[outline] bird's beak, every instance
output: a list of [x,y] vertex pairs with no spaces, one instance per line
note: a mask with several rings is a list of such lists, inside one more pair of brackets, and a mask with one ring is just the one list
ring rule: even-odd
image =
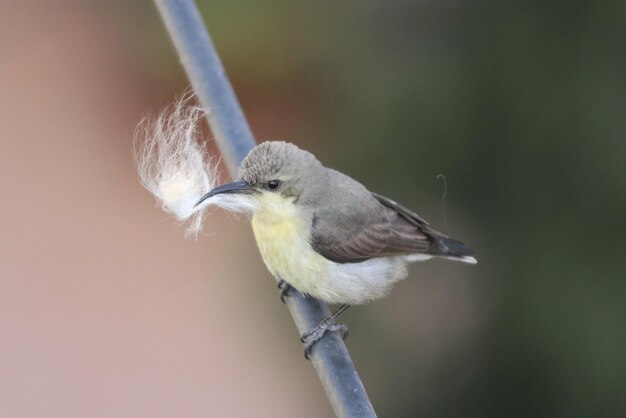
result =
[[237,181],[219,186],[202,196],[194,206],[195,208],[202,203],[202,202],[211,197],[220,194],[249,194],[255,191],[251,188],[248,183],[242,180]]

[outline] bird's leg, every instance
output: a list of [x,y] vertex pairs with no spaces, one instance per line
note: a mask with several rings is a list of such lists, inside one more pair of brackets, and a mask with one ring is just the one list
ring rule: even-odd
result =
[[287,303],[286,302],[285,298],[287,297],[289,292],[292,288],[292,286],[282,279],[280,279],[277,284],[277,288],[278,287],[280,291],[279,292],[280,298],[283,303]]
[[327,318],[324,319],[315,327],[302,334],[301,341],[304,346],[304,354],[306,359],[309,359],[309,355],[314,344],[322,338],[327,331],[338,331],[344,340],[349,334],[348,328],[345,324],[337,322],[338,317],[348,309],[350,305],[344,304],[337,309],[337,311]]

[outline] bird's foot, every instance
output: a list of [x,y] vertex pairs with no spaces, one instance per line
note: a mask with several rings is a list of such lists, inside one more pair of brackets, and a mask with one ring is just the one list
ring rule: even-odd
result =
[[348,305],[342,305],[334,314],[329,317],[322,320],[318,325],[304,333],[300,339],[303,344],[305,358],[308,359],[313,346],[325,335],[327,331],[331,332],[335,331],[339,332],[343,339],[347,338],[349,334],[348,326],[337,321],[337,319],[348,307]]
[[286,302],[285,298],[288,296],[289,292],[292,288],[292,286],[282,279],[280,279],[277,284],[278,289],[279,287],[279,293],[280,299],[283,303],[287,303]]

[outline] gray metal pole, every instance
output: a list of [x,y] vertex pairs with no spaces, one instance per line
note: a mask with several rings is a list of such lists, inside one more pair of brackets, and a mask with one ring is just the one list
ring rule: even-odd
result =
[[[193,0],[154,0],[179,55],[182,64],[203,107],[209,110],[207,116],[208,122],[232,177],[236,176],[238,165],[256,143],[241,109],[197,8]],[[343,341],[338,332],[329,332],[315,345],[309,357],[317,372],[335,413],[339,417],[362,418],[375,417],[376,415]],[[291,292],[286,299],[288,307],[301,334],[315,326],[323,319],[331,314],[327,305],[315,299],[302,297],[298,292]]]

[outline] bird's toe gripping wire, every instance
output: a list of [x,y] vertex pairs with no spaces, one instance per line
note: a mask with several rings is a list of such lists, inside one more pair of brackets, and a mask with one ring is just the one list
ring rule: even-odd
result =
[[344,340],[348,337],[349,333],[348,327],[344,324],[337,321],[338,317],[349,308],[349,305],[344,304],[333,314],[327,318],[323,319],[318,325],[301,335],[301,341],[303,344],[305,358],[309,360],[309,355],[314,345],[325,335],[327,331],[338,331]]
[[280,299],[283,303],[287,303],[286,302],[285,298],[289,295],[289,293],[292,288],[292,286],[282,279],[280,279],[277,284],[278,289],[279,287],[279,293]]

